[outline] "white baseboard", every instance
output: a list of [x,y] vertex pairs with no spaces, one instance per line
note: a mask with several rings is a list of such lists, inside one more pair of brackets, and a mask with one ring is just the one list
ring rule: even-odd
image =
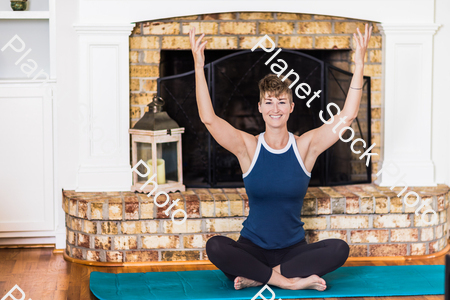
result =
[[0,238],[0,245],[13,245],[15,246],[35,244],[56,244],[56,238],[54,237],[24,237],[22,238]]

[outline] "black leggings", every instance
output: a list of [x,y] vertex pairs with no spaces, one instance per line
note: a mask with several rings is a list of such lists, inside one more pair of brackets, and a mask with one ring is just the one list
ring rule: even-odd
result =
[[315,243],[307,244],[304,239],[298,243],[286,248],[269,250],[260,247],[244,237],[240,236],[237,242],[232,239],[224,236],[214,236],[207,241],[206,246],[206,250],[209,260],[227,276],[230,280],[234,280],[238,276],[242,276],[263,283],[263,285],[267,284],[272,274],[272,268],[280,264],[280,274],[287,278],[298,277],[306,277],[315,274],[321,277],[327,273],[331,272],[342,266],[348,258],[349,252],[349,247],[347,243],[340,239],[327,239]]

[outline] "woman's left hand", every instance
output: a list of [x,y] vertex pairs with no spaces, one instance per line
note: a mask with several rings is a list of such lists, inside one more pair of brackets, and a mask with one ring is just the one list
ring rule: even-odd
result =
[[366,50],[368,46],[372,31],[372,27],[371,25],[369,30],[368,25],[367,23],[365,26],[365,33],[363,37],[358,27],[357,30],[359,37],[354,33],[353,35],[355,42],[356,46],[355,55],[355,64],[358,65],[364,65],[364,58]]

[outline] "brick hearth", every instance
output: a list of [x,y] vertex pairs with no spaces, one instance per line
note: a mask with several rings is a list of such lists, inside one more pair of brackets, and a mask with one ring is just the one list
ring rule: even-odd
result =
[[[66,254],[71,257],[88,261],[107,262],[188,261],[208,260],[205,245],[209,238],[216,235],[224,235],[236,240],[249,211],[247,195],[244,188],[200,189],[188,189],[184,192],[168,193],[173,200],[180,198],[177,208],[183,208],[189,216],[184,224],[176,225],[163,212],[165,208],[159,208],[154,205],[152,197],[148,198],[146,194],[127,192],[85,192],[63,191],[63,208],[66,213],[67,241]],[[302,221],[305,222],[306,238],[309,243],[328,238],[339,238],[344,240],[350,245],[352,257],[380,256],[409,256],[430,254],[441,250],[447,246],[447,213],[449,205],[449,188],[446,184],[435,187],[416,187],[407,189],[417,192],[424,200],[431,198],[430,206],[423,207],[422,212],[429,208],[435,210],[439,217],[437,222],[431,225],[426,225],[421,221],[421,217],[414,214],[415,208],[408,207],[396,195],[403,187],[394,188],[395,193],[388,187],[381,187],[374,184],[330,187],[311,187],[306,194],[302,211]],[[161,195],[157,202],[164,203],[165,197]],[[415,202],[411,196],[409,202]]]

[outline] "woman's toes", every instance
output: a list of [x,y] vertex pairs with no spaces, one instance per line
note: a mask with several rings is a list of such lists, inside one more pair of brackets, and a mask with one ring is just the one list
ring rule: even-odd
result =
[[235,289],[241,289],[249,287],[258,286],[262,285],[263,284],[254,280],[248,279],[244,277],[240,276],[239,276],[235,278],[234,283]]
[[241,277],[236,277],[234,281],[234,286],[236,290],[238,290],[242,288],[242,281]]
[[315,282],[317,282],[323,285],[326,285],[326,281],[322,278],[316,275],[311,275]]
[[303,286],[302,289],[315,289],[319,291],[324,291],[326,288],[326,284],[325,280],[316,275],[312,275],[308,277],[307,277]]

